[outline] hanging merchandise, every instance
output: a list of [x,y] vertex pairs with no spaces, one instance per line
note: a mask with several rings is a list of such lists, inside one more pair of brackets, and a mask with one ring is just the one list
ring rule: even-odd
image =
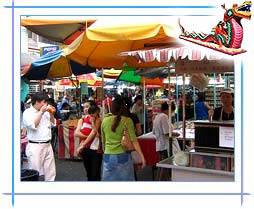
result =
[[190,81],[190,85],[191,85],[196,88],[200,91],[203,92],[208,85],[209,83],[209,79],[205,74],[201,73],[195,73],[193,74],[192,75]]

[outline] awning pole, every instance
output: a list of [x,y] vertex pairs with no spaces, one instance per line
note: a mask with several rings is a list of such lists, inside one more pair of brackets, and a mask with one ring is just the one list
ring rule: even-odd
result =
[[102,67],[102,118],[104,118],[105,114],[105,104],[104,91],[104,87],[103,89],[104,83],[104,70]]
[[178,76],[176,73],[176,104],[177,108],[176,117],[176,129],[179,129],[179,93],[178,80]]
[[144,80],[143,87],[143,102],[144,108],[143,112],[144,110],[143,119],[144,122],[143,127],[143,134],[147,133],[145,132],[146,128],[146,118],[145,120],[146,116],[146,111],[145,98],[146,94],[145,89],[145,84],[146,86],[145,82],[145,78]]
[[168,108],[169,124],[169,156],[170,158],[173,154],[172,145],[173,142],[172,137],[172,119],[171,104],[171,97],[170,82],[170,68],[168,65]]
[[186,136],[186,126],[185,122],[186,124],[185,117],[185,106],[186,102],[185,89],[185,74],[183,74],[183,91],[182,89],[183,94],[182,97],[183,95],[182,108],[182,123],[183,139],[183,151],[185,150],[185,146],[186,142],[185,144]]

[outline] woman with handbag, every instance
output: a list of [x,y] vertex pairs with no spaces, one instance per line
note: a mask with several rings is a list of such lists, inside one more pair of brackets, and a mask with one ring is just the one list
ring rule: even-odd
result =
[[112,115],[104,118],[102,122],[101,129],[102,143],[104,148],[103,163],[103,168],[102,181],[134,181],[134,167],[130,152],[126,152],[123,148],[121,142],[123,137],[125,126],[134,148],[140,156],[142,160],[142,167],[145,167],[146,164],[145,159],[138,142],[135,133],[134,126],[132,120],[128,117],[126,117],[126,107],[124,99],[120,95],[116,95],[112,103]]
[[100,132],[100,128],[102,120],[100,117],[100,109],[97,105],[92,102],[94,101],[89,101],[84,103],[84,113],[85,113],[84,117],[79,120],[77,127],[75,131],[75,136],[83,138],[77,150],[78,156],[82,158],[84,166],[86,170],[87,176],[88,181],[101,181],[101,174],[102,154],[102,150]]

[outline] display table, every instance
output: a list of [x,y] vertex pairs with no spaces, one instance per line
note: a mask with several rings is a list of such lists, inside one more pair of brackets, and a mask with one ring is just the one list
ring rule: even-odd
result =
[[75,126],[66,126],[61,124],[61,125],[58,126],[58,158],[61,159],[77,159],[77,149],[81,141],[81,138],[73,136],[76,128]]
[[191,153],[189,157],[187,165],[178,165],[175,160],[171,157],[161,161],[157,163],[157,167],[171,169],[171,180],[174,181],[189,181],[187,182],[198,181],[212,182],[223,181],[234,181],[233,162],[233,155],[218,154],[204,153]]
[[142,136],[137,137],[139,143],[142,151],[146,160],[146,164],[150,166],[155,166],[158,161],[159,161],[159,157],[157,152],[156,151],[156,139],[155,135],[150,132],[150,133],[142,135]]

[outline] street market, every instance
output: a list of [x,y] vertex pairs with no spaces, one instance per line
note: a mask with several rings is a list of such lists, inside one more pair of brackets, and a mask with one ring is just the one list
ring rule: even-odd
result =
[[[185,44],[179,37],[181,31],[176,18],[172,18],[170,24],[164,22],[162,17],[139,21],[135,17],[126,19],[122,16],[120,21],[101,19],[90,19],[87,23],[82,25],[82,32],[74,37],[65,43],[63,38],[61,42],[55,43],[56,49],[36,57],[30,51],[31,59],[21,58],[21,100],[25,111],[35,104],[33,96],[42,91],[47,95],[55,109],[53,115],[56,121],[51,128],[52,137],[51,143],[56,161],[81,161],[79,154],[80,145],[92,135],[90,133],[85,139],[76,133],[81,120],[86,119],[85,104],[92,100],[99,109],[99,116],[102,120],[102,124],[115,114],[114,105],[119,95],[124,99],[128,98],[131,102],[130,112],[136,116],[141,126],[141,134],[135,134],[140,150],[134,146],[137,152],[141,152],[144,158],[141,163],[133,163],[136,181],[144,181],[143,175],[138,175],[146,166],[151,168],[152,181],[234,181],[234,142],[235,138],[234,133],[234,95],[235,83],[234,72],[238,66],[232,57],[223,55],[210,49],[204,49],[200,46]],[[23,121],[21,133],[21,163],[23,170],[30,169],[26,149],[29,144],[34,143],[28,136],[26,119]],[[102,139],[102,159],[106,160],[107,155],[116,155],[120,153],[109,154],[104,152],[108,142],[107,131],[103,134],[103,129],[100,125],[100,130],[96,130]],[[28,18],[23,18],[21,22],[26,32],[21,34],[28,37],[28,30],[36,23]],[[167,122],[158,126],[159,116],[163,115],[167,117]],[[166,148],[162,150],[157,146],[162,136]],[[167,129],[165,133],[159,133],[161,128],[166,123]],[[215,117],[220,107],[220,119]],[[58,41],[58,39],[47,36],[49,40]],[[24,181],[29,181],[29,177],[23,176]],[[161,155],[162,151],[166,151],[166,157]],[[56,180],[61,178],[56,171]],[[229,113],[226,109],[227,105],[231,108]],[[96,113],[90,113],[91,118]],[[42,32],[37,35],[45,36]],[[136,113],[135,107],[140,108]],[[231,99],[229,106],[227,100]],[[92,129],[96,128],[93,123]],[[202,107],[202,118],[200,115]]]

